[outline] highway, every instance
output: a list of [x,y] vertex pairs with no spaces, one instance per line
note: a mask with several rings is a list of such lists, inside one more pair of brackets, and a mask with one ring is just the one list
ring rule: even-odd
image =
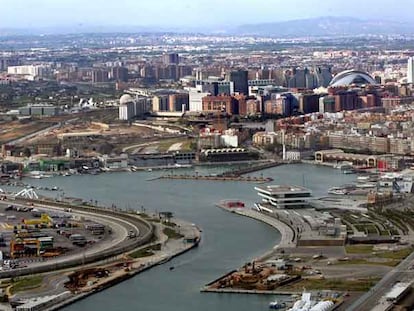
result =
[[412,281],[414,278],[414,269],[410,269],[414,264],[414,252],[413,252],[397,266],[392,270],[387,273],[380,281],[365,294],[362,296],[349,307],[347,311],[366,311],[373,310],[381,300],[382,297],[386,295],[386,293],[390,291],[394,284],[399,281]]

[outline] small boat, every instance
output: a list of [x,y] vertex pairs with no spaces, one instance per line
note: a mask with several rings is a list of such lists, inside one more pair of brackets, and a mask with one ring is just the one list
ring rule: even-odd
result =
[[269,303],[269,309],[273,309],[276,310],[286,308],[286,303],[282,302],[279,302],[276,300]]
[[333,187],[328,190],[328,194],[340,195],[344,195],[348,194],[348,193],[347,189],[339,187]]
[[149,172],[152,172],[152,169],[150,168],[146,170]]
[[360,183],[362,184],[357,184],[356,187],[359,188],[375,188],[377,185],[373,183]]
[[362,176],[358,176],[357,179],[358,182],[362,182],[364,183],[370,181],[370,176],[366,175],[360,175]]

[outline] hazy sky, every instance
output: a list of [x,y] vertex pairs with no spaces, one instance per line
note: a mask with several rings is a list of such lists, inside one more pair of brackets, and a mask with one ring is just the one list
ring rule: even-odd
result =
[[195,27],[212,26],[216,27],[276,21],[323,16],[350,16],[371,19],[380,19],[413,20],[414,0],[0,0],[0,28],[16,28],[85,25],[106,26],[114,25],[153,26],[191,26]]

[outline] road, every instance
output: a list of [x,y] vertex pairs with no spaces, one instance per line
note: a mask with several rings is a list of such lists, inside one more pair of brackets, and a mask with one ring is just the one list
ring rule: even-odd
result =
[[[108,226],[112,229],[111,239],[97,243],[85,249],[83,252],[71,253],[65,256],[57,257],[53,259],[45,261],[31,263],[28,268],[15,269],[16,273],[25,274],[30,273],[32,268],[49,267],[51,271],[59,264],[65,262],[76,260],[84,260],[89,256],[121,246],[126,246],[130,244],[133,244],[135,239],[139,239],[146,235],[149,231],[149,228],[145,226],[145,224],[137,220],[136,222],[122,218],[101,214],[96,214],[91,212],[77,211],[72,211],[72,214],[98,222]],[[34,206],[44,209],[56,211],[57,210],[62,211],[62,208],[54,207],[48,205],[36,204]],[[128,235],[130,231],[136,232],[136,238],[130,239]],[[5,271],[4,273],[0,272],[0,277],[5,273],[9,273],[9,271]],[[21,204],[19,205],[29,207],[29,205]],[[16,205],[16,202],[9,201],[12,203]]]
[[399,281],[412,281],[414,278],[414,270],[410,269],[414,264],[414,252],[413,252],[397,266],[392,270],[387,273],[380,281],[365,294],[352,304],[348,309],[348,311],[366,311],[373,310],[378,303],[385,294],[390,291],[394,284]]

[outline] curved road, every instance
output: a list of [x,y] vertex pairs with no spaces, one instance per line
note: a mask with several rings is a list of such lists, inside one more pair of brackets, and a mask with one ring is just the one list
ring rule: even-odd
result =
[[[106,251],[121,246],[126,246],[133,243],[136,239],[140,239],[149,233],[150,229],[137,218],[136,222],[131,221],[124,218],[107,215],[75,210],[72,210],[71,214],[86,218],[106,225],[112,228],[112,233],[109,240],[105,240],[95,244],[85,249],[84,251],[70,254],[45,261],[32,263],[26,268],[10,270],[26,274],[29,273],[32,268],[36,268],[49,266],[53,271],[53,267],[60,263],[76,260],[83,260],[87,257],[103,251]],[[58,207],[52,207],[48,205],[38,204],[33,205],[43,209],[63,212],[63,209]],[[136,238],[132,239],[128,237],[130,231],[135,232]],[[23,203],[17,204],[14,202],[10,201],[11,204],[29,207],[29,205]],[[10,273],[10,271],[0,272],[0,277],[6,273]]]

